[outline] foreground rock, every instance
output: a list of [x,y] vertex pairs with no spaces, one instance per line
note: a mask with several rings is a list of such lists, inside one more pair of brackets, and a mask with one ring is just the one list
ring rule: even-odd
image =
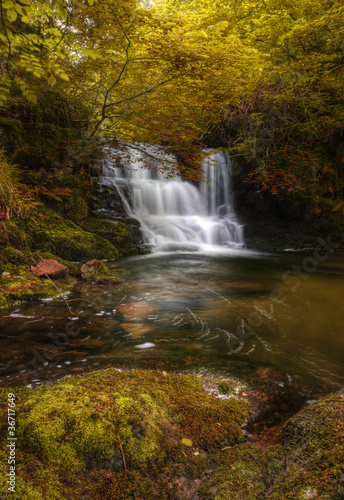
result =
[[[234,445],[244,435],[241,427],[249,415],[249,407],[246,402],[238,400],[222,400],[206,394],[198,376],[181,376],[155,371],[136,371],[122,372],[113,369],[79,377],[69,378],[56,385],[45,388],[17,391],[18,439],[17,462],[20,466],[16,487],[17,498],[50,498],[56,500],[67,498],[126,500],[133,498],[148,500],[179,499],[185,500],[185,488],[201,475],[209,465],[207,457],[220,452],[221,447]],[[0,464],[1,476],[5,485],[6,477],[7,451],[5,445],[0,448]],[[1,418],[1,436],[6,434],[5,418]],[[183,492],[175,479],[184,477]],[[7,400],[8,389],[2,391],[2,401]],[[124,459],[129,471],[125,472]]]
[[[251,410],[248,403],[234,396],[229,399],[220,399],[207,394],[202,386],[202,378],[192,375],[177,375],[160,371],[144,370],[122,371],[112,369],[77,377],[70,377],[55,385],[30,390],[21,388],[11,391],[16,394],[17,435],[19,444],[16,459],[20,466],[16,481],[16,498],[49,499],[60,500],[67,498],[126,500],[133,498],[147,500],[300,500],[307,498],[337,500],[344,498],[344,408],[344,396],[340,394],[325,398],[307,407],[290,419],[281,432],[281,443],[264,451],[249,443],[242,429],[250,415]],[[0,434],[4,443],[0,448],[0,468],[3,487],[7,479],[6,425],[7,405],[0,406]],[[0,390],[2,401],[7,401],[9,388]]]
[[94,259],[81,266],[81,274],[83,278],[87,281],[92,283],[105,284],[110,284],[119,283],[123,281],[120,277],[114,275],[108,268],[104,263],[96,259]]
[[68,272],[68,268],[64,265],[52,259],[43,259],[35,266],[31,266],[31,271],[35,273],[38,277],[46,277],[52,279],[60,279],[66,276]]

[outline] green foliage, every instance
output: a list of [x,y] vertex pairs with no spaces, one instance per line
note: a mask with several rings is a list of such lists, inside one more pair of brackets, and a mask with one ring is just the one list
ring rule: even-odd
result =
[[3,70],[0,80],[0,107],[5,103],[9,95],[11,83],[19,73],[21,77],[18,84],[24,99],[34,104],[38,101],[34,87],[36,79],[45,79],[52,88],[56,84],[57,80],[68,81],[68,77],[58,60],[63,60],[69,55],[62,43],[69,16],[68,5],[64,0],[59,0],[52,2],[31,2],[27,0],[1,0],[0,35],[0,56],[4,62],[5,73]]

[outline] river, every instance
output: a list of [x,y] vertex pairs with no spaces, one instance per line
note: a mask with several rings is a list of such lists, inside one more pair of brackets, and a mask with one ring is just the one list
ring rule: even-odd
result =
[[25,303],[0,318],[2,349],[0,357],[0,385],[24,384],[30,386],[71,374],[113,366],[163,368],[179,371],[210,369],[223,372],[230,371],[233,360],[259,366],[275,366],[289,378],[296,374],[342,387],[344,379],[344,336],[343,332],[344,274],[343,253],[321,251],[315,257],[314,252],[286,252],[279,254],[265,254],[240,250],[223,250],[218,252],[162,253],[121,259],[120,265],[131,273],[122,284],[96,286],[81,284],[66,298],[74,315],[69,312],[63,299],[47,300],[40,303]]

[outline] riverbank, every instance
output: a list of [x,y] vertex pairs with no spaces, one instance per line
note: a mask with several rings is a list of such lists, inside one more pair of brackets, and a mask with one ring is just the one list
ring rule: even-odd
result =
[[[163,371],[110,369],[81,376],[68,377],[56,384],[31,390],[24,388],[12,388],[16,403],[17,426],[16,484],[14,498],[46,499],[79,498],[126,500],[130,498],[178,500],[193,499],[265,499],[340,498],[344,491],[342,461],[344,442],[344,428],[342,415],[343,395],[332,395],[308,406],[286,423],[276,445],[262,449],[248,438],[246,428],[258,410],[245,398],[244,390],[217,398],[219,390],[210,392],[209,382],[196,375],[178,375]],[[6,474],[6,450],[2,447],[1,474],[4,487]],[[7,388],[1,391],[1,413],[7,413]],[[5,442],[7,429],[2,418],[1,436]],[[227,389],[223,380],[219,389]]]
[[[10,307],[24,301],[35,301],[48,298],[54,298],[64,294],[74,288],[78,281],[86,279],[81,270],[82,265],[90,261],[96,260],[115,261],[121,256],[136,255],[139,251],[138,246],[140,239],[139,228],[121,221],[110,221],[95,212],[87,216],[88,210],[86,205],[84,216],[81,221],[80,202],[78,197],[71,199],[67,197],[57,211],[42,203],[23,220],[0,221],[0,307]],[[45,276],[39,277],[30,269],[38,264],[43,259],[54,260],[68,268],[68,274],[52,282],[47,280]],[[111,271],[103,268],[103,278],[111,278],[113,283],[121,279],[123,272],[116,265],[110,264]],[[60,214],[64,209],[64,203],[69,205],[69,218]]]

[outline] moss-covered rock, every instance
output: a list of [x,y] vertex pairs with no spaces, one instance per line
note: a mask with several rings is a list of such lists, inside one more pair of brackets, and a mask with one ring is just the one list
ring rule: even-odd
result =
[[84,226],[85,230],[98,235],[115,245],[121,256],[128,255],[138,255],[137,240],[137,228],[133,228],[129,225],[119,221],[115,222],[116,221],[111,222],[106,220],[95,218],[88,218]]
[[203,483],[199,491],[200,497],[210,500],[290,500],[317,499],[340,500],[344,498],[344,395],[335,395],[323,399],[303,409],[286,424],[281,434],[282,443],[263,452],[255,446],[244,444],[226,450],[227,456]]
[[25,301],[33,301],[40,300],[43,298],[56,297],[72,288],[75,284],[75,279],[68,276],[58,281],[57,289],[49,280],[43,280],[30,271],[27,271],[25,267],[13,267],[11,273],[4,274],[0,280],[0,307],[4,307],[11,306],[17,303]]
[[[281,437],[285,455],[285,466],[282,472],[274,483],[268,498],[272,500],[294,500],[306,498],[326,498],[337,500],[344,498],[344,394],[324,398],[304,409],[290,420],[283,429]],[[311,491],[316,492],[311,497]]]
[[107,267],[105,263],[95,259],[94,259],[82,265],[80,270],[83,278],[92,283],[101,283],[108,284],[119,283],[123,281],[123,280]]
[[19,224],[14,222],[4,223],[5,228],[9,233],[9,240],[15,248],[22,248],[33,251],[48,252],[61,258],[68,261],[72,261],[89,260],[93,258],[114,260],[118,258],[118,252],[114,245],[97,235],[82,230],[82,228],[69,220],[64,220],[54,212],[45,209],[34,214],[30,219],[23,221]]
[[266,498],[269,487],[280,470],[282,462],[280,454],[275,450],[271,450],[267,453],[263,452],[254,445],[250,444],[244,444],[225,450],[222,460],[209,477],[203,483],[199,491],[200,498],[215,500],[262,500]]
[[63,223],[56,223],[52,228],[36,229],[32,230],[32,246],[36,251],[37,249],[49,251],[67,260],[71,261],[88,260],[94,258],[114,260],[119,256],[117,249],[109,242],[98,236],[82,231],[79,227],[68,221]]
[[[344,472],[343,468],[344,442],[343,395],[330,396],[302,410],[287,423],[282,433],[282,443],[263,451],[244,441],[242,427],[251,412],[248,403],[233,397],[223,400],[206,394],[200,377],[139,370],[123,371],[111,369],[77,377],[69,377],[55,385],[31,390],[20,388],[11,390],[16,394],[17,434],[18,439],[17,462],[17,488],[13,499],[61,500],[65,498],[105,499],[114,500],[135,498],[142,500],[184,500],[189,497],[210,500],[301,500],[306,498],[339,500],[343,498]],[[6,480],[6,456],[3,446],[0,452],[0,471],[3,484]],[[0,420],[0,435],[5,443],[7,434],[5,418]],[[7,398],[8,389],[1,389],[0,396],[4,402]],[[5,416],[7,409],[6,405],[0,407],[0,414]]]
[[[172,472],[173,464],[180,463],[180,475],[187,472],[186,462],[192,470],[194,462],[203,463],[196,474],[201,474],[208,462],[194,455],[194,450],[201,444],[214,451],[228,442],[234,443],[242,434],[241,426],[249,415],[248,403],[234,399],[225,401],[207,395],[202,387],[199,377],[189,375],[181,376],[155,371],[136,371],[122,372],[113,369],[80,377],[68,378],[54,386],[21,393],[21,401],[17,401],[18,439],[20,443],[20,476],[18,491],[12,498],[43,498],[44,492],[47,499],[86,498],[128,499],[132,497],[138,499],[181,498],[169,495],[169,476]],[[3,419],[1,431],[3,438],[7,430]],[[182,443],[184,438],[191,440],[191,447]],[[0,472],[5,473],[6,465],[2,460]],[[124,459],[129,472],[124,472]],[[27,496],[27,491],[32,491],[32,497]]]

